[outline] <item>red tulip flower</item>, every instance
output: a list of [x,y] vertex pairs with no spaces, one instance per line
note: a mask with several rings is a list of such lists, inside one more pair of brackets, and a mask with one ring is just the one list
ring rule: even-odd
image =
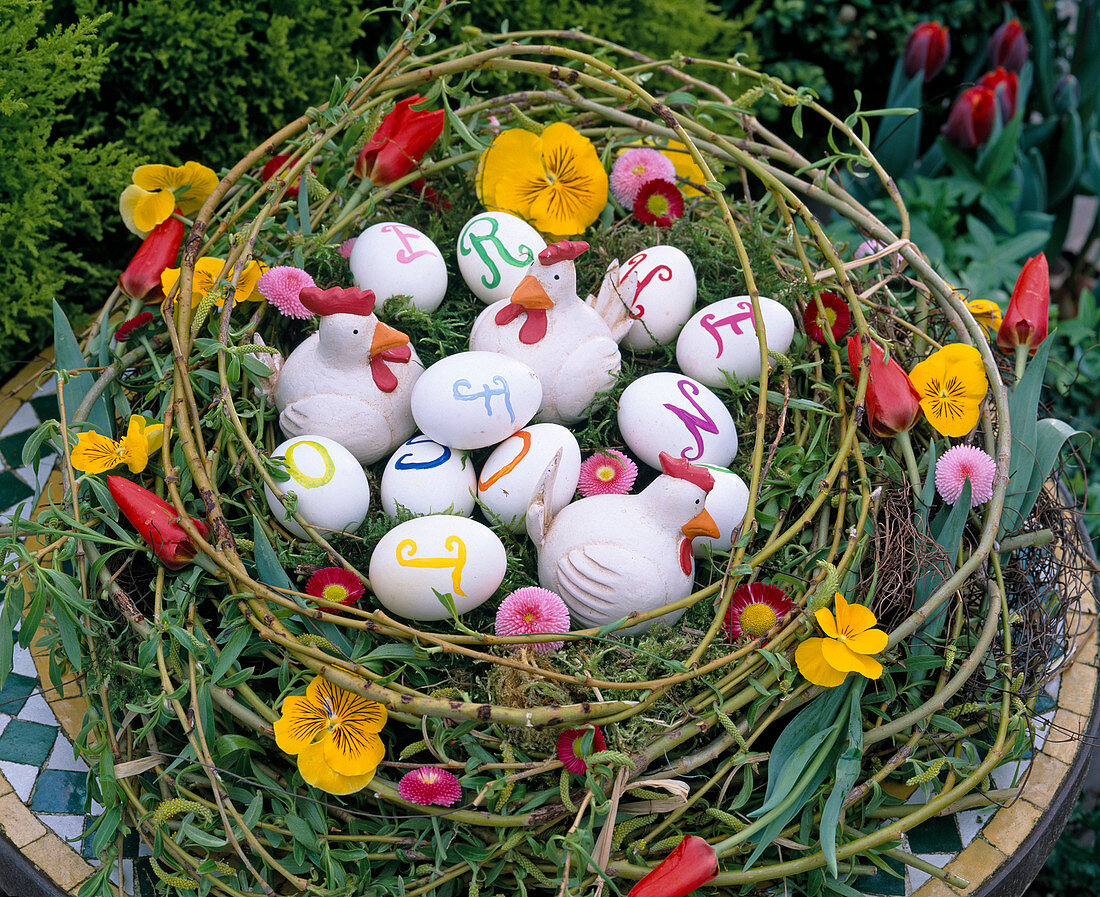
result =
[[703,838],[696,836],[686,836],[667,858],[633,886],[626,897],[684,897],[716,876],[718,872],[718,859],[714,848]]
[[993,91],[1000,109],[1002,121],[1007,122],[1012,118],[1016,111],[1019,80],[1017,74],[1002,67],[997,67],[994,71],[988,72],[979,79],[978,86],[987,88]]
[[[175,507],[139,485],[123,477],[117,476],[107,476],[107,482],[110,493],[125,517],[143,538],[160,561],[169,569],[178,570],[192,562],[198,552],[198,548],[180,524],[180,516]],[[189,518],[203,538],[208,538],[209,528],[206,523],[195,518]]]
[[1028,44],[1022,24],[1018,18],[1013,18],[996,29],[989,42],[988,51],[991,62],[994,67],[1002,67],[1013,72],[1018,72],[1028,57]]
[[989,139],[995,121],[997,100],[993,90],[986,86],[976,85],[963,91],[952,106],[947,121],[941,130],[950,141],[965,149],[972,149],[982,145]]
[[997,346],[1005,351],[1026,346],[1033,355],[1048,333],[1050,285],[1047,261],[1044,254],[1040,254],[1026,261],[1017,280],[1006,312],[997,334]]
[[119,286],[124,294],[132,299],[154,302],[164,298],[161,286],[161,273],[167,269],[175,266],[184,234],[184,224],[177,218],[171,216],[152,229],[118,280]]
[[[864,402],[865,410],[872,432],[881,437],[893,436],[910,429],[921,413],[920,396],[904,369],[892,356],[887,363],[882,347],[871,340],[871,353],[868,379]],[[847,343],[847,351],[850,371],[854,381],[858,382],[862,352],[859,336],[849,336]]]
[[917,72],[923,72],[923,82],[928,82],[942,70],[948,59],[950,52],[949,30],[937,21],[925,21],[915,26],[908,36],[903,57],[903,68],[906,76],[912,78]]
[[[261,181],[266,182],[272,178],[287,161],[291,158],[289,154],[280,154],[272,157],[263,167],[261,174]],[[288,186],[284,194],[284,198],[297,198],[299,194],[299,186],[301,179],[300,174],[295,184]]]
[[418,94],[401,101],[384,118],[374,134],[358,155],[353,171],[356,176],[370,180],[377,185],[389,184],[411,172],[439,137],[443,128],[445,114],[443,110],[430,111],[412,110],[412,105],[423,101]]

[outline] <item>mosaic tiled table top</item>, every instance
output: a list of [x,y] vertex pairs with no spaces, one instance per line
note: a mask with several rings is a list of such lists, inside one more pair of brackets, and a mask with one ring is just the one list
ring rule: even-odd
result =
[[[23,855],[62,889],[74,893],[99,865],[83,832],[100,807],[87,799],[86,764],[74,755],[72,741],[83,719],[84,701],[78,682],[51,684],[44,654],[16,646],[14,670],[0,693],[0,829]],[[932,819],[908,832],[900,848],[971,883],[959,891],[915,868],[894,864],[895,876],[882,872],[856,881],[863,893],[888,897],[947,897],[975,892],[1028,837],[1083,746],[1080,737],[1086,731],[1095,706],[1098,675],[1094,596],[1083,598],[1078,631],[1092,630],[1079,648],[1077,660],[1059,681],[1050,683],[1036,710],[1037,749],[1021,797],[1007,808],[990,807]],[[22,446],[41,419],[56,416],[55,388],[50,381],[40,385],[48,362],[44,359],[26,370],[0,391],[0,509],[0,517],[32,513],[55,459],[45,457],[36,471],[21,465]],[[129,844],[123,864],[123,890],[134,897],[152,897],[154,880],[136,844]],[[1025,776],[1027,762],[1005,764],[993,774],[994,788],[1012,788]],[[118,884],[117,869],[111,880]]]

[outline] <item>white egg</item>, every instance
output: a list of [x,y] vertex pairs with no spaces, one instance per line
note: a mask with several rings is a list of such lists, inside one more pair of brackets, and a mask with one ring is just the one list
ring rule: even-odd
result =
[[635,455],[655,469],[661,469],[659,457],[661,450],[693,462],[727,466],[737,453],[738,439],[732,416],[721,400],[707,388],[689,377],[673,372],[660,372],[646,375],[634,381],[623,392],[619,400],[618,425],[625,442]]
[[453,448],[468,450],[496,445],[525,426],[537,412],[542,399],[542,385],[532,369],[518,360],[494,352],[468,351],[446,357],[432,365],[420,376],[413,390],[411,399],[412,415],[419,429],[435,441]]
[[477,481],[473,463],[464,452],[440,444],[423,435],[417,435],[401,445],[388,461],[381,478],[380,491],[382,509],[390,517],[397,517],[399,508],[418,515],[437,514],[454,514],[469,517],[476,504]]
[[394,296],[409,296],[414,306],[425,311],[433,311],[439,307],[445,295],[447,286],[447,270],[442,254],[432,240],[416,228],[397,222],[386,222],[373,225],[361,234],[353,245],[349,263],[357,288],[374,291],[376,298],[376,312],[384,308],[386,301]]
[[[760,351],[751,302],[749,296],[736,296],[713,303],[700,310],[687,321],[678,338],[676,348],[677,364],[685,373],[710,387],[719,388],[727,385],[726,374],[738,382],[754,381],[760,377]],[[786,354],[791,344],[795,330],[794,318],[784,306],[762,295],[759,301],[769,351]]]
[[450,515],[431,515],[410,520],[398,525],[385,534],[374,549],[369,566],[370,583],[379,602],[388,610],[409,619],[427,621],[448,619],[451,614],[436,596],[436,592],[450,595],[459,614],[473,610],[492,596],[503,580],[507,563],[506,553],[502,541],[485,525],[460,516]]
[[704,464],[714,477],[714,486],[707,495],[705,501],[705,509],[712,517],[720,532],[719,537],[697,536],[692,540],[693,554],[699,558],[709,551],[728,554],[731,550],[733,534],[743,521],[748,509],[749,488],[741,477],[727,468]]
[[638,282],[632,304],[633,311],[638,317],[629,330],[622,344],[641,352],[672,342],[691,315],[697,298],[697,281],[693,266],[687,255],[679,249],[671,246],[657,246],[643,250],[627,260],[620,270],[620,284],[633,272],[637,274]]
[[559,450],[561,456],[550,501],[554,514],[570,502],[576,490],[580,472],[581,454],[577,440],[567,428],[554,423],[541,423],[526,427],[502,442],[492,453],[483,466],[477,482],[478,496],[491,520],[516,533],[523,529],[527,510],[545,472]]
[[[322,436],[304,435],[284,441],[272,452],[272,457],[285,459],[285,470],[291,479],[279,484],[283,493],[293,492],[297,498],[296,510],[307,523],[320,530],[338,532],[357,529],[365,520],[370,504],[370,490],[365,472],[351,452],[333,440]],[[282,501],[269,486],[265,486],[266,501],[275,519],[289,531],[300,538],[308,538],[305,530],[289,516]]]
[[505,212],[484,212],[466,222],[457,241],[457,257],[459,270],[467,286],[483,303],[490,304],[510,296],[537,256],[547,245],[541,235],[523,219]]

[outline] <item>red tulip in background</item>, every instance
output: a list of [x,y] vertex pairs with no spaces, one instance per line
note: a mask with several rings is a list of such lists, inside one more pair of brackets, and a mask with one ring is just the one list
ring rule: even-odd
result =
[[633,886],[626,897],[684,897],[716,876],[718,871],[718,861],[714,848],[703,838],[696,836],[686,836],[667,858]]
[[388,184],[410,173],[439,137],[443,128],[445,114],[443,110],[427,111],[413,110],[410,106],[423,101],[418,94],[401,101],[384,118],[374,134],[358,155],[353,171],[356,176],[370,180],[377,185]]
[[178,218],[170,217],[154,227],[120,277],[118,283],[123,293],[134,300],[157,301],[165,297],[161,288],[161,275],[163,271],[175,265],[184,234],[184,224]]
[[915,26],[908,36],[903,57],[903,68],[906,76],[911,78],[918,72],[922,72],[924,82],[928,82],[943,69],[948,59],[950,51],[949,30],[937,21],[925,21]]
[[1007,309],[997,335],[997,346],[1006,351],[1023,346],[1028,347],[1032,355],[1048,334],[1050,285],[1047,259],[1041,253],[1026,262],[1018,277]]
[[952,106],[948,119],[941,130],[951,142],[965,149],[972,149],[982,145],[989,139],[995,121],[997,100],[993,91],[989,87],[976,85],[963,91]]
[[[893,357],[886,363],[883,348],[871,340],[871,353],[868,379],[864,402],[866,415],[872,432],[881,437],[893,436],[911,428],[921,413],[920,398],[907,373]],[[851,335],[846,343],[850,372],[854,382],[858,382],[862,352],[860,337]]]
[[[261,181],[266,182],[273,177],[290,157],[288,154],[280,154],[272,157],[263,167],[261,174]],[[285,198],[297,198],[299,191],[299,186],[301,177],[300,175],[295,183],[287,188],[284,195]]]
[[996,29],[989,42],[988,52],[991,63],[994,67],[1002,67],[1013,72],[1019,72],[1028,57],[1028,44],[1022,24],[1018,18],[1013,18]]
[[[173,506],[134,482],[119,476],[107,476],[107,482],[110,493],[125,517],[143,538],[160,561],[169,569],[178,570],[192,562],[199,550],[179,522],[180,516]],[[204,540],[209,537],[209,529],[206,523],[195,518],[190,519]]]
[[981,77],[977,83],[979,87],[984,87],[993,91],[1000,109],[1002,122],[1007,122],[1014,116],[1016,109],[1019,80],[1017,74],[1002,67],[998,67],[994,71],[988,72]]

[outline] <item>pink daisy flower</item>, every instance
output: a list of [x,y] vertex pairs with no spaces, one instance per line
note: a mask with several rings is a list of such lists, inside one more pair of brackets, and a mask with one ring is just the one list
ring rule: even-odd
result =
[[672,182],[675,178],[675,167],[670,159],[653,148],[633,148],[619,155],[612,167],[609,179],[609,184],[612,195],[625,208],[632,209],[638,193],[645,184],[654,179],[658,179]]
[[461,797],[461,786],[456,776],[449,771],[436,767],[428,766],[411,770],[403,775],[398,785],[399,796],[408,802],[423,806],[435,805],[449,807],[456,803]]
[[345,605],[353,605],[363,596],[365,589],[359,578],[346,569],[338,567],[327,567],[317,570],[306,583],[305,592],[309,595]]
[[672,220],[683,216],[684,206],[682,194],[676,185],[669,180],[655,179],[643,185],[634,200],[633,209],[635,215],[642,224],[653,224],[659,227],[670,227]]
[[793,605],[784,590],[774,585],[759,582],[741,585],[734,590],[727,610],[725,626],[728,637],[732,641],[746,635],[753,639],[764,635],[774,628],[781,618],[791,611]]
[[356,241],[359,238],[349,238],[341,243],[338,248],[338,253],[346,259],[350,259],[351,253]]
[[[541,633],[555,633],[568,632],[571,624],[568,610],[563,600],[555,593],[546,589],[531,586],[519,589],[505,597],[498,608],[495,624],[496,635],[505,637]],[[536,653],[545,653],[560,648],[565,642],[555,641],[529,644]]]
[[971,507],[976,507],[990,500],[993,493],[993,485],[996,473],[996,462],[991,456],[977,447],[958,445],[945,452],[936,463],[935,476],[936,487],[942,499],[951,504],[955,504],[961,496],[965,482],[969,479],[971,486]]
[[610,449],[589,456],[581,465],[578,488],[583,497],[588,497],[599,494],[626,494],[630,492],[637,477],[637,465],[622,452]]
[[601,730],[597,727],[593,727],[592,747],[588,754],[580,754],[582,737],[588,733],[589,729],[565,730],[559,735],[556,748],[558,757],[569,772],[577,774],[586,773],[588,766],[585,759],[593,753],[597,753],[606,749],[606,743]]
[[306,271],[290,266],[275,266],[267,270],[258,280],[257,289],[279,312],[288,317],[302,319],[312,318],[313,314],[300,302],[299,295],[303,288],[316,286],[312,277]]

